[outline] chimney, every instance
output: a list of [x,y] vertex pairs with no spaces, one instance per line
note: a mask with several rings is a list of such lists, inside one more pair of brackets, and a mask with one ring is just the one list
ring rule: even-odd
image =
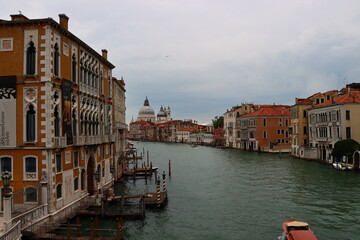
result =
[[68,23],[69,17],[67,15],[63,14],[59,14],[58,17],[59,15],[59,22],[60,26],[67,30],[68,30]]
[[106,49],[102,49],[102,57],[106,59],[107,61],[107,55],[108,51]]
[[16,14],[10,15],[11,19],[11,21],[26,20],[27,20],[29,19],[25,16],[19,11],[19,14]]

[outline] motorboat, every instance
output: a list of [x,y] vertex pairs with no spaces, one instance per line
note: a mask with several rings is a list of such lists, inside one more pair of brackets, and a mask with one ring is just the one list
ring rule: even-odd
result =
[[336,169],[345,171],[346,170],[352,170],[353,168],[353,167],[348,165],[344,163],[333,163],[334,168]]
[[295,220],[287,220],[282,224],[283,230],[284,231],[282,235],[283,236],[278,237],[279,240],[318,240],[314,233],[313,232],[309,227],[308,223],[303,222]]

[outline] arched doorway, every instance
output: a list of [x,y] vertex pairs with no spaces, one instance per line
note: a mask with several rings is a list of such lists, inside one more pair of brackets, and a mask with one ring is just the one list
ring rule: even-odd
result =
[[321,160],[326,160],[326,148],[323,144],[322,149],[322,153]]
[[354,154],[353,160],[354,160],[353,166],[354,168],[355,169],[360,167],[360,151],[356,151]]
[[87,189],[90,196],[94,195],[94,167],[95,161],[93,155],[91,155],[88,162],[87,167]]
[[81,190],[85,190],[85,186],[86,174],[85,176],[86,172],[85,174],[85,169],[82,169],[81,172]]

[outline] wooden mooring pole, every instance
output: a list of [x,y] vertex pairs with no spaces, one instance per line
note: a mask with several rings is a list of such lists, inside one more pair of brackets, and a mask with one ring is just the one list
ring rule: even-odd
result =
[[149,155],[149,151],[147,151],[147,164],[149,167],[149,160],[150,162]]
[[161,203],[161,199],[160,184],[160,180],[158,177],[157,182],[157,205],[159,208]]
[[169,173],[169,177],[171,177],[171,161],[170,159],[168,163]]
[[166,174],[164,170],[162,175],[163,179],[163,192],[166,192]]

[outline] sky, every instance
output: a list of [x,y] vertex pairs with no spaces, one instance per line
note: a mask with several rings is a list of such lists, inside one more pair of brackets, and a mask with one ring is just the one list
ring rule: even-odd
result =
[[10,20],[10,14],[21,13],[31,19],[51,17],[58,22],[58,14],[65,13],[69,18],[69,31],[81,39],[101,55],[101,49],[108,49],[108,60],[117,67],[113,71],[113,76],[119,79],[123,76],[126,86],[127,123],[137,118],[138,111],[147,96],[156,114],[162,106],[170,106],[173,119],[192,119],[202,123],[208,123],[216,116],[221,115],[232,107],[243,103],[266,104],[294,104],[296,97],[305,98],[317,92],[340,89],[349,83],[360,82],[360,1],[356,0],[191,0],[63,0],[20,0],[10,1],[0,0],[0,19]]

